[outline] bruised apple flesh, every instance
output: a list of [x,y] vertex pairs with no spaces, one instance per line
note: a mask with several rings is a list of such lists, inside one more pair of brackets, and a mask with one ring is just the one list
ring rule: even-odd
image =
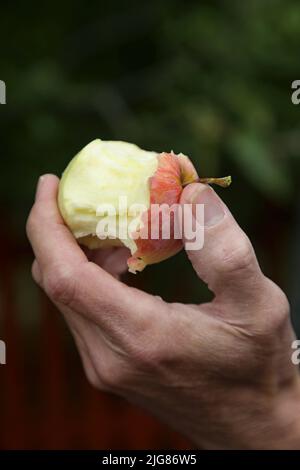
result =
[[[175,238],[172,223],[173,212],[168,215],[171,222],[170,235],[167,239],[161,236],[161,217],[153,216],[150,209],[155,205],[164,206],[164,210],[169,207],[178,204],[183,187],[192,182],[216,183],[222,186],[230,185],[230,177],[218,179],[199,179],[196,170],[188,157],[184,155],[164,152],[160,153],[143,150],[134,144],[120,141],[104,141],[96,139],[83,148],[71,161],[64,172],[59,185],[58,202],[60,211],[65,222],[79,243],[93,249],[115,246],[127,246],[132,254],[127,261],[130,272],[142,271],[146,265],[157,263],[174,255],[183,248],[181,239]],[[158,224],[157,236],[153,238],[151,230],[153,224]]]

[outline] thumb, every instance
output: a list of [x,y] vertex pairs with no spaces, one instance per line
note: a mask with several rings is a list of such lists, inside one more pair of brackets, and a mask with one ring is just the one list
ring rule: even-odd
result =
[[[183,191],[181,198],[181,204],[190,204],[194,210],[196,204],[204,204],[204,229],[203,220],[198,222],[202,223],[201,228],[204,232],[204,243],[202,248],[194,250],[190,248],[190,241],[184,240],[184,244],[189,258],[198,275],[219,298],[226,299],[236,302],[240,301],[244,304],[256,300],[259,294],[264,288],[264,277],[261,271],[252,246],[247,236],[238,225],[229,210],[210,186],[197,183],[188,185]],[[193,218],[198,213],[192,209]]]

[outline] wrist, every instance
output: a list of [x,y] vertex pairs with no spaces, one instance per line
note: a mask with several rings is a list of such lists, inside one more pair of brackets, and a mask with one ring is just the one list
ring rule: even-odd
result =
[[253,416],[253,421],[249,421],[248,431],[245,435],[243,448],[266,450],[277,450],[300,449],[300,376],[296,376],[294,381],[287,386],[285,385],[279,388],[273,396],[266,397],[264,410],[258,420],[258,416]]
[[235,409],[231,411],[230,415],[221,411],[225,418],[210,436],[201,429],[201,437],[195,441],[199,448],[214,449],[273,450],[277,450],[300,449],[300,376],[297,375],[293,381],[287,385],[281,386],[274,392],[261,395],[253,391],[251,398],[245,399],[237,398]]
[[270,434],[270,439],[267,440],[268,448],[273,449],[300,449],[300,377],[298,374],[294,382],[287,388],[278,392],[278,401],[275,406],[271,421],[272,431]]

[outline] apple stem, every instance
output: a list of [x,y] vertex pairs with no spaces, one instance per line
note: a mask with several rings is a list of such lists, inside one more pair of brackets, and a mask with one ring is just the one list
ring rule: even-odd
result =
[[197,183],[197,182],[205,184],[215,184],[224,188],[229,187],[232,181],[231,175],[226,177],[220,178],[199,178],[193,181],[193,183]]

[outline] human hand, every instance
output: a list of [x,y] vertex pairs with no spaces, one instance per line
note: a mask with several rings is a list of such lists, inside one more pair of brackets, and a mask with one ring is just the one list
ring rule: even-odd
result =
[[94,255],[99,258],[91,261],[78,245],[61,218],[56,204],[58,179],[52,175],[46,175],[40,180],[35,201],[27,223],[27,232],[35,254],[32,272],[35,279],[63,314],[73,334],[89,381],[97,388],[113,392],[143,407],[191,439],[202,448],[300,448],[300,390],[298,370],[291,362],[291,344],[295,336],[290,323],[288,302],[282,291],[262,274],[249,240],[236,223],[228,209],[210,187],[194,183],[183,190],[181,203],[203,203],[205,207],[205,243],[202,250],[187,253],[198,275],[216,295],[211,303],[199,305],[168,303],[159,298],[125,285],[117,279],[126,266],[127,253],[118,249]]

